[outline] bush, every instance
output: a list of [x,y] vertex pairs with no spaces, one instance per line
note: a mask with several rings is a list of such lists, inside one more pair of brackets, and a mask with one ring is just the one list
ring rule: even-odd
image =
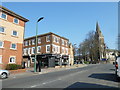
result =
[[89,62],[88,61],[84,61],[85,64],[89,64]]
[[13,64],[7,64],[6,69],[7,70],[14,70],[21,69],[23,67],[21,65]]

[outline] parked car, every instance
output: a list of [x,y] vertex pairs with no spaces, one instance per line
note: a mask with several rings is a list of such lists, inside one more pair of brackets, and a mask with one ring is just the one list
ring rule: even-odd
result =
[[3,79],[7,78],[10,74],[11,73],[7,70],[0,70],[0,78]]
[[117,60],[114,62],[113,63],[115,66],[115,74],[118,81],[120,81],[120,57],[117,57]]

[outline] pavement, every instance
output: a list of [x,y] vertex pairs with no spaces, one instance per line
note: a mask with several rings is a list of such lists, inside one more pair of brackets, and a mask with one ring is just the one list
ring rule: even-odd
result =
[[36,72],[35,74],[34,69],[35,68],[26,68],[26,72],[19,73],[13,74],[10,75],[9,78],[8,78],[4,80],[8,80],[16,78],[21,78],[30,76],[42,74],[54,72],[65,70],[70,69],[81,68],[87,66],[87,64],[79,64],[77,65],[76,63],[75,65],[63,67],[59,68],[61,67],[53,68],[45,68],[41,69],[41,72]]
[[[111,64],[92,64],[84,67],[80,67],[72,69],[66,69],[58,71],[50,72],[49,73],[37,74],[31,76],[19,78],[17,78],[5,80],[2,81],[2,87],[4,88],[21,88],[21,90],[26,90],[31,89],[29,90],[34,90],[34,88],[62,88],[66,89],[71,88],[114,88],[112,89],[120,88],[120,83],[116,81],[115,76],[114,66]],[[11,89],[13,90],[15,89]]]

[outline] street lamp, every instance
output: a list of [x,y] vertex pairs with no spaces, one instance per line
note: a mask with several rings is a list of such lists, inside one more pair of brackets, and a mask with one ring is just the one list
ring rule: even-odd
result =
[[76,62],[75,58],[76,52],[76,44],[73,45],[74,51],[73,50],[74,54],[74,61]]
[[37,41],[38,28],[38,22],[42,20],[44,17],[42,17],[38,19],[36,23],[36,38],[35,42],[36,40],[35,47],[35,55],[34,68],[34,72],[36,72],[36,66],[37,54],[37,43],[38,39]]

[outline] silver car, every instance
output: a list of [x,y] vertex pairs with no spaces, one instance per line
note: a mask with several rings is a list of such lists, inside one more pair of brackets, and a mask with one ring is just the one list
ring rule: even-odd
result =
[[7,78],[10,74],[11,73],[7,70],[0,70],[0,78],[3,79]]

